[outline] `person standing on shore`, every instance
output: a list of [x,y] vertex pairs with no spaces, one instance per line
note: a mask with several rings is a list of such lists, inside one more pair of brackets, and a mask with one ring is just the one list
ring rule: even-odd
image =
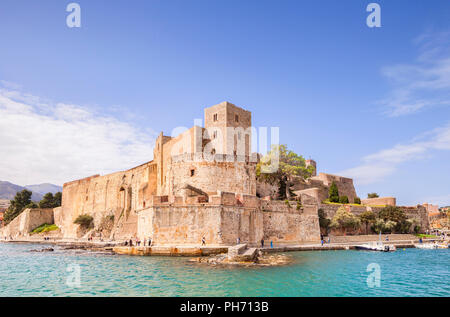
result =
[[151,247],[152,245],[152,240],[150,236],[148,242],[149,240],[148,245],[149,246]]
[[240,244],[240,237],[238,237],[236,241],[236,244]]
[[271,239],[270,243],[270,247],[273,248],[273,241]]
[[201,241],[202,245],[202,246],[206,245],[206,241],[204,236],[203,236]]
[[264,248],[264,239],[261,239],[261,248]]

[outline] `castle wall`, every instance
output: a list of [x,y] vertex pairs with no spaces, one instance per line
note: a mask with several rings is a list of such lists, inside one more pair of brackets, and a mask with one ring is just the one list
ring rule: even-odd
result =
[[265,197],[269,196],[273,198],[277,196],[278,192],[278,186],[277,184],[273,185],[269,183],[263,181],[257,180],[256,183],[256,195],[258,195],[258,197]]
[[[311,177],[310,180],[311,182],[318,181],[322,182],[323,185],[329,188],[334,181],[338,188],[339,196],[347,196],[351,204],[357,196],[353,182],[353,179],[335,175],[322,173],[319,173],[319,176]],[[326,193],[327,198],[329,193]]]
[[177,195],[177,187],[188,184],[209,193],[214,193],[218,190],[239,193],[256,195],[256,163],[234,162],[214,162],[202,161],[196,162],[188,160],[180,160],[171,164],[168,169],[168,194]]
[[396,206],[396,198],[392,197],[381,197],[377,198],[370,198],[361,200],[361,203],[365,205],[376,205],[380,206],[381,205],[392,206]]
[[288,206],[285,202],[279,201],[261,201],[261,208],[263,216],[264,230],[264,240],[272,241],[278,243],[313,242],[320,241],[320,230],[317,210],[317,206],[313,205],[306,205],[299,209],[293,204]]
[[317,209],[317,205],[306,205],[299,209],[295,205],[289,207],[282,201],[264,201],[252,195],[243,195],[225,192],[221,192],[217,195],[210,196],[208,203],[199,203],[187,198],[177,197],[171,197],[168,202],[161,202],[161,197],[153,196],[154,206],[138,211],[138,235],[141,240],[151,238],[154,244],[158,245],[171,244],[200,244],[204,235],[207,244],[215,244],[234,245],[239,237],[241,242],[256,245],[263,239],[286,243],[295,243],[307,241],[319,241],[320,236]]
[[46,223],[49,224],[54,224],[53,209],[25,209],[21,214],[14,219],[6,226],[0,229],[0,237],[11,237],[15,239],[19,238],[28,237],[30,236],[30,232],[36,228]]
[[57,222],[62,231],[63,237],[68,238],[78,238],[86,233],[78,225],[74,225],[74,221],[79,215],[86,214],[91,215],[94,219],[94,224],[96,228],[103,222],[106,217],[114,217],[114,228],[111,233],[111,237],[117,238],[134,236],[137,232],[137,215],[136,210],[144,208],[145,204],[149,205],[151,196],[155,194],[156,172],[156,166],[151,163],[147,163],[138,167],[126,171],[103,176],[94,176],[64,184],[61,211],[57,213]]

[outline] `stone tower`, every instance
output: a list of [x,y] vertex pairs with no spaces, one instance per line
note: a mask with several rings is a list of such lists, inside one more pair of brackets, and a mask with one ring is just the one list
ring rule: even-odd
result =
[[251,112],[247,111],[228,102],[223,102],[219,104],[205,109],[204,112],[204,116],[205,128],[211,141],[211,152],[217,154],[224,154],[228,156],[241,157],[248,157],[251,152]]

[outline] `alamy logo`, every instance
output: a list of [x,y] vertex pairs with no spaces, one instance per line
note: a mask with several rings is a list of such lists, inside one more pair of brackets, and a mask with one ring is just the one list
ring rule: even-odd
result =
[[81,286],[81,270],[80,265],[76,264],[71,264],[67,266],[66,271],[69,272],[69,273],[66,280],[66,285],[70,287],[71,288],[80,288]]
[[75,27],[80,28],[81,26],[81,8],[79,4],[77,3],[71,3],[67,5],[66,10],[68,12],[72,12],[67,16],[66,21],[66,23],[69,28],[71,28]]
[[381,8],[379,4],[377,3],[369,3],[366,9],[367,12],[371,12],[368,16],[366,20],[367,26],[371,28],[376,27],[381,27]]
[[381,285],[381,268],[379,264],[375,263],[370,263],[367,267],[366,272],[371,272],[369,275],[366,280],[367,285],[369,288],[380,287]]

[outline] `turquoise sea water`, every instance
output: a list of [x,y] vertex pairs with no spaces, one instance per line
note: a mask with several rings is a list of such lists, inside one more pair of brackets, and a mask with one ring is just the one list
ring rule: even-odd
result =
[[[29,250],[45,248],[49,246],[30,244],[8,244],[0,243],[0,296],[450,296],[450,250],[430,250],[408,249],[390,253],[384,253],[357,251],[332,251],[298,252],[286,253],[294,259],[292,264],[279,267],[216,267],[189,262],[188,258],[176,257],[138,257],[98,254],[84,251],[66,250],[56,247],[54,252],[36,253]],[[371,272],[367,272],[367,266],[371,263],[377,263],[381,270],[380,287],[369,288],[366,281]],[[67,269],[74,265],[80,268],[80,287],[69,287],[66,280],[74,281]]]

